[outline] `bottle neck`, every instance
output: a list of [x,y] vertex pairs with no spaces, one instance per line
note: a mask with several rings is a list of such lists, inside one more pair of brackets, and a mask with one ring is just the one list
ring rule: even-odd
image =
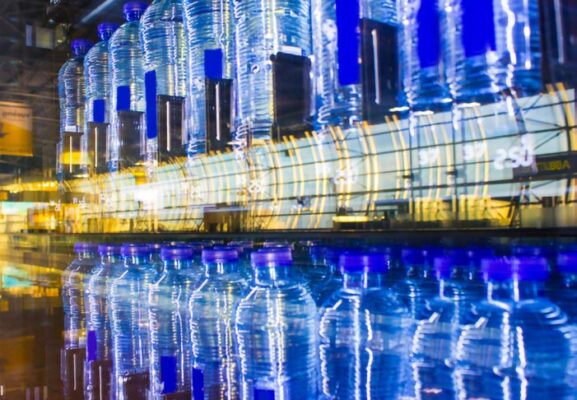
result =
[[234,262],[228,262],[224,263],[220,262],[214,263],[205,263],[205,275],[207,276],[220,275],[234,273],[238,271],[238,264]]
[[145,256],[137,255],[139,256],[132,255],[130,256],[125,256],[124,259],[125,266],[128,268],[136,268],[144,266],[150,265],[150,258],[149,256]]
[[77,253],[77,259],[80,260],[84,260],[91,259],[95,257],[95,253],[87,251],[82,251]]
[[371,288],[377,288],[385,286],[385,274],[381,273],[367,272],[360,271],[356,272],[345,272],[343,279],[344,288],[350,290],[359,290]]
[[258,267],[254,267],[255,273],[255,283],[262,285],[269,285],[273,284],[276,285],[281,284],[286,281],[290,279],[292,272],[292,266],[280,266],[276,265],[274,266]]
[[193,261],[189,259],[170,259],[168,260],[164,260],[163,263],[163,270],[166,271],[184,270],[189,269],[192,267],[192,263]]
[[432,270],[428,264],[411,264],[407,269],[407,278],[424,279],[430,279],[434,278]]
[[543,282],[531,281],[507,280],[509,281],[489,281],[487,285],[487,291],[489,300],[508,300],[517,301],[533,299],[539,297],[543,289]]
[[105,255],[101,255],[100,258],[101,263],[103,266],[107,266],[115,264],[119,262],[119,255],[107,254]]

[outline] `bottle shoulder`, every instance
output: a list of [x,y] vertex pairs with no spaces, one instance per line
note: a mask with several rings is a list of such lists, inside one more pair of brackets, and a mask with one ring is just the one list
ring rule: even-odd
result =
[[372,315],[395,315],[402,316],[406,314],[408,317],[408,312],[405,307],[390,290],[384,288],[360,291],[351,291],[342,288],[338,290],[325,302],[320,311],[321,315],[330,314],[343,314],[360,312]]
[[155,24],[159,22],[180,23],[184,22],[182,17],[184,9],[181,0],[162,0],[155,2],[149,6],[140,20],[140,29],[145,30],[151,28],[156,28]]
[[127,22],[117,29],[110,39],[109,43],[110,51],[120,47],[133,46],[140,46],[140,40],[139,33],[140,25],[139,21],[131,21]]
[[304,310],[316,316],[316,305],[308,289],[300,285],[290,285],[292,286],[272,287],[253,286],[249,289],[247,295],[239,301],[239,312],[243,312],[247,311],[250,315],[250,310],[260,310],[266,313],[271,309],[280,310],[284,312],[290,313],[295,310]]
[[72,75],[76,76],[83,73],[84,69],[84,58],[74,57],[66,61],[62,66],[59,71],[59,77],[64,77]]
[[242,275],[238,274],[231,274],[215,277],[205,277],[201,280],[197,289],[195,290],[194,295],[204,295],[222,291],[233,292],[244,291],[248,286],[246,281]]

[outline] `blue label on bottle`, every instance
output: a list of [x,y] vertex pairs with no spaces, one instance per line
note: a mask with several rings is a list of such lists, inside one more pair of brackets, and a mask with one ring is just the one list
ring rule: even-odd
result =
[[426,68],[435,66],[439,64],[441,51],[440,46],[440,25],[438,5],[436,0],[420,1],[420,8],[416,15],[417,23],[417,32],[418,42],[417,49],[421,68]]
[[88,331],[87,335],[86,350],[86,355],[87,361],[95,361],[97,358],[97,340],[96,331]]
[[116,96],[117,96],[116,107],[116,111],[129,111],[130,109],[131,97],[131,93],[130,86],[118,86]]
[[176,392],[177,388],[177,361],[175,356],[160,356],[160,374],[161,380],[163,384],[163,394],[172,393]]
[[106,103],[104,99],[103,99],[95,99],[93,102],[93,122],[98,123],[105,123]]
[[204,51],[204,61],[205,77],[211,79],[222,79],[224,72],[224,54],[222,49],[208,49]]
[[496,39],[494,15],[493,0],[462,0],[461,6],[462,8],[462,44],[464,48],[464,53],[466,58],[482,55],[490,51],[496,51]]
[[197,368],[193,368],[192,377],[193,399],[204,399],[204,376],[202,370]]
[[275,394],[274,390],[266,389],[259,389],[255,388],[254,391],[254,400],[274,400],[275,398]]
[[158,133],[157,112],[157,86],[156,73],[154,70],[145,73],[145,91],[146,113],[146,127],[147,137],[150,139],[155,139]]
[[359,0],[336,0],[336,15],[337,35],[338,57],[338,79],[341,86],[360,84],[360,64],[359,60],[360,54],[360,9]]

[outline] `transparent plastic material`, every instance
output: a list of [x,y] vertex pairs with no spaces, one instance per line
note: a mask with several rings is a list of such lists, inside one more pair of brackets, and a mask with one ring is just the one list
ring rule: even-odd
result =
[[111,394],[112,367],[113,349],[110,310],[110,300],[109,293],[112,281],[120,276],[124,270],[120,256],[120,246],[114,245],[99,245],[100,260],[87,279],[85,294],[86,324],[87,335],[86,356],[86,362],[84,371],[85,387],[85,398],[91,400],[97,400],[104,396]]
[[84,58],[91,45],[89,41],[80,39],[72,41],[72,57],[66,61],[59,71],[58,76],[58,91],[60,106],[60,132],[61,136],[64,132],[79,134],[83,133],[84,123],[85,91],[84,68]]
[[157,275],[150,261],[150,253],[146,246],[136,245],[135,250],[126,254],[123,246],[124,272],[110,285],[111,317],[113,340],[113,353],[115,398],[119,400],[129,400],[146,399],[148,395],[150,338],[150,328],[148,314],[148,294],[151,283],[155,281]]
[[[154,165],[158,162],[159,140],[159,133],[157,129],[159,116],[158,103],[158,96],[166,96],[180,98],[186,97],[187,76],[186,71],[187,55],[185,33],[183,18],[183,0],[155,0],[142,16],[140,23],[140,31],[142,47],[144,51],[144,64],[147,116],[147,162]],[[169,107],[173,104],[167,99],[163,107]],[[165,138],[171,140],[170,133]],[[182,121],[171,121],[176,124]],[[153,116],[147,113],[157,113]],[[170,149],[170,144],[166,147]],[[183,145],[181,136],[181,145]]]
[[566,314],[555,304],[541,295],[548,273],[546,260],[539,257],[523,257],[516,259],[483,259],[483,267],[488,267],[485,276],[487,280],[487,299],[473,305],[473,323],[465,327],[459,339],[455,356],[455,384],[462,398],[561,399],[573,399],[575,394],[575,369],[571,360],[576,338],[568,323]]
[[310,0],[281,0],[273,2],[265,2],[258,0],[233,0],[236,37],[236,70],[238,96],[237,96],[239,123],[236,140],[240,142],[246,139],[238,136],[250,131],[254,140],[270,139],[274,116],[273,111],[274,102],[272,62],[270,58],[280,52],[301,56],[310,56],[311,49]]
[[196,275],[199,271],[194,266],[192,258],[192,249],[187,255],[184,247],[183,255],[163,257],[163,270],[155,283],[151,284],[148,298],[149,304],[150,342],[151,340],[150,363],[151,399],[163,399],[165,395],[191,392],[191,344],[188,302],[198,279]]
[[445,66],[448,80],[453,96],[459,103],[464,102],[491,100],[498,92],[508,89],[513,89],[519,93],[529,95],[536,93],[542,88],[541,75],[541,34],[539,24],[539,5],[537,0],[476,1],[464,0],[439,0],[444,14],[442,30],[445,38],[444,47],[447,62]]
[[64,343],[66,349],[83,348],[86,343],[86,323],[85,300],[84,294],[87,281],[98,262],[96,247],[77,250],[77,257],[64,271],[62,277],[62,300],[64,315]]
[[236,251],[226,250],[209,250],[229,253],[219,259],[212,258],[205,261],[205,275],[198,288],[193,294],[190,300],[191,328],[193,356],[193,395],[195,399],[204,400],[231,400],[240,398],[240,393],[238,355],[235,343],[234,326],[237,305],[240,299],[246,294],[247,282],[243,275]]
[[188,119],[190,140],[189,151],[191,155],[205,153],[206,121],[206,105],[205,80],[207,76],[213,78],[230,79],[234,78],[234,33],[232,9],[233,1],[207,0],[198,1],[190,0],[184,0],[184,5],[189,64],[188,74],[189,78],[188,97]]
[[[361,17],[396,27],[398,23],[396,5],[394,0],[387,0],[380,2],[369,0],[357,0],[349,2],[334,0],[312,0],[312,25],[314,52],[314,66],[316,101],[317,112],[316,121],[318,127],[335,126],[349,127],[362,120],[362,84],[360,75],[361,41],[360,32]],[[344,23],[348,20],[352,20],[356,27],[352,34],[348,30],[350,24]],[[351,15],[350,12],[358,12],[358,15]],[[351,54],[356,48],[357,54]]]
[[255,264],[255,252],[252,257],[255,274],[255,280],[250,289],[250,293],[240,301],[236,316],[236,334],[240,359],[241,377],[241,399],[261,398],[274,399],[317,400],[318,325],[315,304],[306,285],[295,274],[294,268],[285,257],[280,262],[274,254],[275,250],[271,249],[260,252],[270,255],[266,263]]
[[310,250],[310,263],[304,266],[302,273],[311,291],[311,293],[318,307],[322,306],[330,296],[342,287],[342,276],[338,269],[338,254],[335,261],[333,256],[332,258],[330,253],[338,253],[337,249],[322,247],[312,247]]
[[[109,120],[110,96],[110,83],[111,77],[110,73],[109,52],[109,39],[118,27],[116,24],[99,24],[99,35],[100,41],[91,48],[84,58],[84,76],[86,84],[86,122],[90,122],[107,123]],[[96,110],[95,107],[102,107],[102,120],[96,116],[100,110]],[[98,101],[104,102],[98,105]]]
[[430,393],[436,393],[435,398],[444,399],[454,399],[456,393],[452,378],[452,370],[450,361],[455,353],[458,339],[462,328],[465,324],[470,322],[472,304],[482,298],[484,294],[484,287],[480,278],[479,267],[480,259],[471,259],[464,249],[451,256],[436,258],[434,262],[435,272],[439,280],[439,294],[428,302],[427,308],[429,315],[427,319],[419,321],[412,343],[412,364],[418,396],[425,398]]
[[423,1],[417,0],[400,0],[398,3],[400,24],[401,30],[399,44],[400,61],[403,67],[401,69],[403,85],[408,103],[413,110],[427,110],[436,109],[444,103],[452,103],[444,71],[447,62],[445,58],[449,53],[449,35],[441,33],[441,16],[444,15],[440,9],[440,0]]
[[[136,163],[144,153],[144,146],[145,132],[143,116],[146,108],[145,99],[143,53],[139,35],[140,19],[146,8],[146,4],[139,2],[125,3],[125,17],[126,21],[114,34],[110,40],[109,47],[112,78],[111,82],[112,98],[110,123],[111,127],[108,137],[108,166],[110,171],[118,171],[125,163],[126,167]],[[126,115],[130,115],[130,119],[124,119]]]
[[106,140],[110,123],[111,92],[110,88],[111,76],[109,53],[109,39],[117,28],[118,24],[105,23],[98,25],[98,32],[100,40],[86,55],[84,59],[84,77],[86,85],[85,125],[81,151],[87,156],[87,167],[93,171],[100,172],[106,168],[106,164],[100,165],[100,163],[106,160],[106,153],[100,154],[102,150],[106,148]]
[[386,258],[379,254],[365,255],[357,257],[380,259],[376,269],[364,268],[360,265],[352,268],[345,266],[343,286],[323,307],[320,313],[320,367],[322,379],[322,391],[326,398],[347,400],[382,399],[394,399],[399,397],[403,386],[405,366],[408,361],[409,343],[407,339],[412,321],[406,308],[385,285],[386,279],[386,264],[381,263]]

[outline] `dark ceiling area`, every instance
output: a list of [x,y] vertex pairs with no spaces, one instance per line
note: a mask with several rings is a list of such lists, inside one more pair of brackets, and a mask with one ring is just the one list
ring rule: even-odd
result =
[[59,112],[57,93],[57,75],[60,67],[69,56],[69,48],[70,38],[85,37],[96,41],[96,25],[102,21],[121,22],[123,0],[0,0],[0,101],[24,103],[32,108],[33,116],[33,135],[34,157],[22,157],[0,156],[0,180],[10,179],[24,173],[50,174],[55,164],[55,149],[58,136]]

